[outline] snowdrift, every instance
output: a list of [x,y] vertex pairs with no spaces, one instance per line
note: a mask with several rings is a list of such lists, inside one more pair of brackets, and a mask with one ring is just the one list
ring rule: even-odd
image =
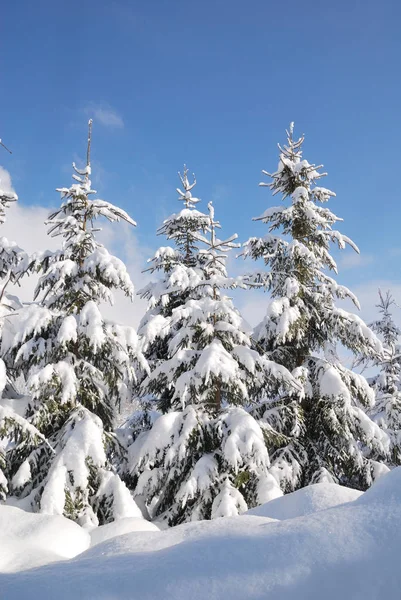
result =
[[16,571],[46,564],[51,562],[74,557],[90,547],[90,537],[89,533],[73,522],[61,516],[52,516],[41,514],[33,514],[11,506],[0,506],[0,572]]
[[[275,511],[287,520],[277,521],[269,517],[250,515],[188,524],[164,531],[141,531],[120,535],[99,543],[72,559],[17,573],[0,574],[0,594],[8,600],[20,600],[27,597],[42,600],[69,600],[75,596],[83,600],[189,600],[263,600],[336,600],[340,598],[356,600],[399,600],[401,585],[399,558],[401,550],[401,467],[385,476],[368,491],[353,501],[326,509],[317,501],[318,512],[301,516],[302,506],[292,513],[298,518],[289,518],[289,508]],[[297,496],[305,500],[324,491],[321,487],[270,502],[291,504]],[[343,491],[334,486],[332,495],[344,501]]]
[[310,514],[355,500],[361,496],[363,492],[331,483],[319,483],[308,486],[288,495],[278,498],[246,512],[245,515],[252,515],[269,517],[274,519],[283,520],[290,519]]

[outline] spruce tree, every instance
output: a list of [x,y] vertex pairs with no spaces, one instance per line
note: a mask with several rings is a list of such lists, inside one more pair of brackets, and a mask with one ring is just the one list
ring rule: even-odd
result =
[[[168,344],[174,333],[182,326],[178,319],[171,325],[171,316],[174,309],[183,305],[189,297],[197,297],[197,285],[202,277],[202,271],[199,253],[199,244],[204,243],[204,234],[208,226],[208,216],[195,208],[200,200],[191,194],[197,182],[194,174],[192,184],[189,180],[187,168],[184,164],[183,174],[179,173],[182,188],[177,188],[179,202],[183,202],[184,208],[166,219],[158,231],[158,235],[164,235],[174,246],[165,246],[158,249],[153,258],[149,260],[150,266],[148,271],[159,276],[159,279],[148,285],[138,293],[148,301],[148,309],[139,326],[138,333],[141,338],[144,354],[151,368],[154,369],[168,358]],[[172,391],[163,384],[153,380],[151,389],[147,389],[147,384],[142,386],[142,395],[151,394],[157,398],[158,408],[164,412],[171,408]]]
[[90,154],[92,120],[89,129],[86,167],[81,171],[73,164],[75,182],[70,188],[59,188],[63,202],[60,208],[49,216],[49,235],[62,237],[61,250],[44,252],[35,258],[34,265],[41,275],[34,296],[40,303],[28,306],[21,314],[20,327],[9,347],[17,369],[25,375],[32,398],[25,418],[47,439],[31,452],[26,452],[13,464],[14,474],[12,492],[15,496],[26,499],[34,510],[64,515],[82,524],[104,523],[120,516],[138,515],[139,511],[127,489],[112,467],[121,450],[112,432],[118,404],[131,398],[137,370],[147,366],[140,352],[135,330],[105,320],[98,305],[103,301],[112,301],[112,289],[120,289],[131,298],[135,292],[124,263],[110,254],[96,238],[96,221],[103,216],[111,222],[123,220],[134,226],[135,222],[121,209],[105,201],[92,198]]
[[267,393],[276,395],[280,389],[297,385],[286,369],[263,357],[251,347],[250,331],[224,290],[241,284],[238,280],[228,277],[226,269],[227,253],[237,246],[234,235],[226,240],[217,239],[216,233],[219,223],[215,221],[213,207],[209,205],[208,229],[210,233],[204,249],[199,250],[202,277],[184,304],[173,309],[167,325],[172,333],[168,343],[167,358],[152,371],[144,383],[144,388],[153,392],[163,387],[171,392],[171,408],[168,413],[157,418],[150,430],[140,434],[129,449],[129,463],[136,495],[143,495],[153,517],[165,518],[171,526],[184,521],[233,515],[281,494],[278,484],[268,471],[270,464],[266,443],[276,433],[267,425],[261,427],[245,408],[255,399]]
[[381,344],[369,327],[356,315],[336,306],[335,300],[349,298],[359,308],[358,301],[351,291],[337,283],[328,273],[337,273],[337,266],[330,252],[330,245],[335,243],[341,250],[347,245],[359,252],[353,242],[332,227],[340,220],[325,204],[335,196],[333,192],[316,184],[326,174],[320,172],[321,167],[309,163],[302,155],[303,137],[295,141],[291,124],[286,145],[281,148],[278,169],[272,174],[262,171],[272,180],[266,184],[274,195],[279,194],[290,203],[268,208],[257,220],[269,225],[269,233],[262,238],[251,238],[245,243],[244,255],[263,260],[269,270],[248,279],[250,284],[263,285],[272,295],[265,318],[255,331],[255,339],[265,354],[288,368],[303,386],[302,394],[286,398],[273,399],[259,407],[258,414],[284,436],[272,455],[272,470],[279,479],[284,490],[289,491],[306,484],[327,480],[362,489],[371,484],[379,467],[370,457],[386,455],[388,438],[366,414],[373,404],[374,396],[365,379],[342,366],[336,355],[336,343],[341,344],[355,354],[375,357],[381,350]]
[[380,368],[380,372],[372,381],[376,401],[371,414],[373,419],[388,435],[390,439],[390,465],[401,465],[401,349],[399,345],[400,330],[393,320],[391,309],[397,305],[389,290],[385,295],[379,290],[379,303],[377,307],[382,317],[371,324],[371,328],[383,339],[383,353],[376,361],[376,365]]

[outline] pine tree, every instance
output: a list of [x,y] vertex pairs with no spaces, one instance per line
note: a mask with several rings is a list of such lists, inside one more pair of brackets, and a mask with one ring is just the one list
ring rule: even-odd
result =
[[245,408],[255,399],[265,393],[277,394],[280,389],[296,385],[287,370],[261,356],[251,347],[250,332],[230,299],[223,291],[241,284],[238,280],[228,277],[226,269],[227,251],[239,246],[234,242],[236,235],[224,241],[217,238],[215,230],[221,226],[215,221],[213,208],[210,203],[208,228],[211,233],[205,249],[200,249],[203,278],[198,281],[195,291],[183,305],[174,308],[169,319],[169,328],[173,333],[169,340],[167,358],[152,371],[143,385],[150,391],[164,387],[171,391],[171,411],[157,419],[149,431],[140,434],[129,449],[129,464],[134,477],[135,494],[143,496],[153,516],[167,519],[170,525],[190,520],[232,515],[281,494],[278,484],[268,471],[270,465],[266,442],[275,433],[270,426],[261,427]]
[[111,222],[122,220],[136,225],[126,212],[104,200],[92,199],[90,153],[92,120],[89,129],[86,169],[80,170],[73,164],[75,182],[70,188],[59,188],[63,202],[60,208],[49,216],[49,235],[62,237],[62,248],[55,252],[48,251],[36,257],[34,264],[41,275],[34,296],[40,303],[28,306],[21,314],[20,327],[9,347],[17,369],[25,375],[32,398],[26,416],[29,422],[47,440],[31,451],[26,451],[14,465],[12,494],[20,498],[26,498],[34,510],[65,515],[81,523],[104,523],[120,516],[138,515],[139,511],[127,489],[112,468],[121,450],[112,432],[118,404],[131,398],[138,368],[146,368],[134,329],[103,320],[99,305],[101,301],[112,301],[112,289],[121,289],[131,299],[134,293],[132,282],[122,261],[111,255],[95,236],[97,219],[104,217]]
[[[373,394],[365,379],[342,366],[336,356],[336,344],[340,343],[354,353],[375,357],[381,350],[380,342],[369,328],[359,317],[336,306],[335,299],[350,298],[358,308],[358,301],[351,291],[337,283],[327,272],[337,273],[337,266],[329,251],[331,242],[342,249],[347,245],[359,252],[351,240],[332,228],[340,219],[324,205],[336,194],[315,184],[326,174],[302,157],[303,138],[293,140],[293,123],[291,125],[286,146],[280,147],[279,169],[272,174],[263,171],[272,181],[266,184],[273,193],[291,201],[288,205],[270,207],[257,220],[269,225],[269,233],[262,238],[252,238],[245,244],[244,255],[265,261],[268,271],[249,279],[249,283],[262,284],[272,294],[266,316],[255,332],[255,338],[265,354],[288,368],[303,386],[303,392],[296,397],[275,399],[259,407],[259,414],[284,436],[272,456],[273,472],[280,478],[283,489],[288,491],[313,482],[328,480],[363,489],[371,484],[378,466],[370,457],[386,455],[387,438],[366,414],[373,404]],[[274,234],[281,229],[282,236]]]
[[[196,184],[196,179],[194,174],[192,183],[188,180],[188,168],[184,165],[183,175],[179,173],[182,189],[177,187],[178,200],[184,204],[184,208],[166,219],[158,231],[158,235],[163,235],[174,243],[174,246],[160,247],[150,261],[149,272],[161,275],[160,279],[148,285],[138,293],[148,301],[148,309],[140,324],[138,331],[142,341],[144,354],[152,370],[168,358],[168,344],[174,333],[182,326],[178,320],[171,326],[170,319],[174,309],[183,305],[189,297],[194,297],[198,294],[197,286],[202,277],[202,267],[199,254],[199,244],[204,242],[204,234],[208,226],[208,216],[195,208],[200,200],[192,195],[192,191]],[[165,412],[171,408],[172,391],[161,382],[154,380],[150,390],[146,385],[142,386],[142,395],[151,394],[156,396],[159,409]]]
[[379,303],[377,307],[382,315],[380,319],[372,323],[371,328],[383,339],[383,355],[375,362],[380,369],[379,375],[373,378],[373,388],[375,392],[376,401],[371,414],[374,421],[390,436],[390,464],[395,465],[401,465],[401,350],[398,343],[401,332],[393,320],[391,309],[397,305],[389,290],[385,296],[379,289]]

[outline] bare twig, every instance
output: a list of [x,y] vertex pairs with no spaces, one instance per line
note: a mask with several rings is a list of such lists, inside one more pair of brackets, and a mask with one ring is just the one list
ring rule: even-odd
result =
[[11,154],[12,154],[12,151],[3,143],[1,139],[0,140],[0,145],[7,151]]

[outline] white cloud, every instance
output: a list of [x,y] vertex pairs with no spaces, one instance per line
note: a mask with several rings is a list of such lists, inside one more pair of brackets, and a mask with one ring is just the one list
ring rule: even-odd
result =
[[111,107],[107,105],[102,105],[91,103],[85,109],[85,113],[89,116],[94,119],[95,123],[97,122],[107,127],[111,128],[120,129],[124,127],[124,122],[122,117],[116,110]]
[[7,193],[10,192],[15,193],[15,190],[14,190],[12,185],[10,173],[7,170],[0,166],[0,189]]

